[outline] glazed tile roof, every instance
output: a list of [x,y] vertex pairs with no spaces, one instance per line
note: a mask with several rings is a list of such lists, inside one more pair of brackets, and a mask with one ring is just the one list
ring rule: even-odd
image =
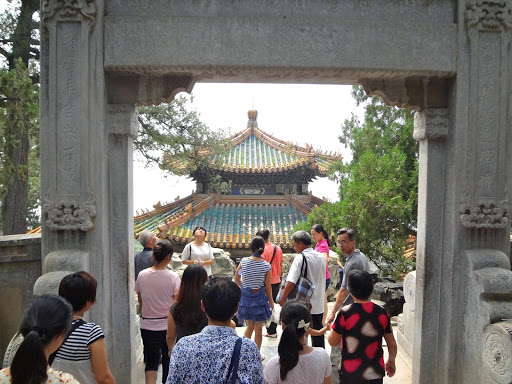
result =
[[142,229],[149,229],[162,238],[166,237],[178,243],[184,244],[192,240],[192,229],[199,225],[203,226],[207,229],[208,235],[207,241],[213,246],[224,248],[247,248],[253,235],[258,229],[269,228],[273,237],[271,240],[285,248],[291,248],[291,241],[290,236],[297,222],[306,220],[313,206],[324,201],[310,195],[250,196],[252,197],[241,196],[210,194],[194,194],[167,206],[160,207],[135,218],[135,238]]
[[220,170],[227,172],[258,173],[269,173],[280,172],[301,167],[308,167],[316,170],[320,176],[325,176],[330,166],[335,162],[341,160],[341,155],[323,152],[314,150],[312,146],[301,147],[291,143],[280,140],[257,128],[256,120],[251,120],[251,113],[247,129],[231,137],[230,140],[234,146],[225,154],[216,156],[215,160],[221,160]]

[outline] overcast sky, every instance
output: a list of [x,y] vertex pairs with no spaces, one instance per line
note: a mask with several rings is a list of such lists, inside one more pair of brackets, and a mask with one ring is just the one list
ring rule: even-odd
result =
[[[345,161],[350,159],[350,152],[338,140],[341,125],[345,119],[350,117],[352,112],[362,117],[362,109],[357,107],[350,94],[351,86],[327,85],[232,84],[197,83],[193,90],[193,104],[203,122],[212,129],[227,128],[234,134],[246,129],[248,109],[258,109],[258,125],[260,129],[281,139],[303,146],[307,143],[318,149],[341,152]],[[176,196],[185,197],[195,189],[195,182],[184,177],[171,176],[155,167],[145,168],[144,163],[136,158],[134,165],[134,210],[149,209],[157,202],[173,201]],[[316,197],[326,197],[332,201],[337,201],[337,184],[321,177],[310,184],[310,189]]]

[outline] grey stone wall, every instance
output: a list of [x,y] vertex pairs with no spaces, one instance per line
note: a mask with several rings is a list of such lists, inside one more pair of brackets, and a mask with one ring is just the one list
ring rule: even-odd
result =
[[41,251],[41,239],[40,234],[0,236],[0,290],[2,293],[2,304],[0,308],[0,351],[2,358],[11,338],[17,332],[25,307],[34,300],[33,289],[34,284],[38,277],[42,274]]

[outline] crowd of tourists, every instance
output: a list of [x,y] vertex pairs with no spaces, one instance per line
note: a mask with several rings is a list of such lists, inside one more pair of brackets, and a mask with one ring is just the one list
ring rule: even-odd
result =
[[[355,248],[355,232],[345,227],[337,232],[337,246],[346,257],[345,264],[338,262],[343,274],[333,310],[327,314],[326,292],[329,285],[329,236],[321,225],[314,225],[310,233],[301,230],[292,235],[295,256],[287,274],[282,274],[283,254],[279,246],[271,243],[269,229],[258,231],[250,243],[251,254],[241,260],[232,279],[213,277],[211,266],[215,260],[211,246],[205,240],[208,231],[202,226],[194,228],[194,241],[186,245],[180,257],[185,267],[182,277],[168,268],[174,249],[168,240],[160,240],[150,231],[140,232],[139,239],[144,249],[135,256],[135,287],[140,309],[140,325],[145,367],[145,384],[156,384],[161,364],[162,384],[195,383],[295,383],[333,383],[331,358],[325,349],[326,334],[333,353],[341,349],[341,362],[337,368],[341,383],[382,383],[384,375],[393,376],[395,372],[396,345],[388,313],[369,299],[374,286],[365,255]],[[90,273],[82,271],[65,276],[59,284],[59,295],[45,295],[38,298],[26,309],[20,328],[22,340],[9,367],[0,370],[0,384],[87,383],[116,383],[109,367],[101,326],[84,320],[84,316],[96,302],[97,281]],[[277,355],[263,365],[265,358],[260,352],[265,322],[266,337],[277,338],[277,326],[282,328]],[[237,335],[236,325],[245,322],[244,338]],[[382,343],[384,338],[389,352],[385,363]]]

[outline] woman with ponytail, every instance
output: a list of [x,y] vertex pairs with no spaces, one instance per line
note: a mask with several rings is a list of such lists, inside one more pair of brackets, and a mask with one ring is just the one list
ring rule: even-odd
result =
[[316,347],[312,347],[308,345],[308,335],[319,336],[325,334],[328,328],[328,325],[320,330],[314,330],[309,326],[312,322],[310,311],[306,304],[298,300],[290,300],[282,308],[280,317],[283,330],[278,348],[278,355],[270,360],[264,369],[264,376],[267,384],[283,384],[287,383],[294,384],[332,384],[331,363],[329,355],[324,348]]
[[57,296],[51,295],[45,295],[36,299],[25,311],[20,328],[20,333],[24,338],[15,355],[11,366],[0,371],[0,384],[31,384],[60,383],[79,384],[71,375],[55,371],[48,366],[48,357],[59,348],[71,327],[72,309],[67,301]]
[[[263,322],[267,320],[271,317],[271,308],[274,309],[274,302],[272,297],[271,278],[271,267],[269,263],[262,258],[265,246],[265,242],[263,238],[259,236],[254,236],[250,244],[252,256],[243,258],[237,268],[235,275],[235,281],[241,288],[242,293],[237,316],[239,319],[246,320],[247,326],[244,336],[250,339],[254,330],[255,337],[254,341],[260,350],[262,340],[262,330]],[[263,361],[264,357],[262,354],[261,358]]]
[[[311,235],[313,239],[316,243],[314,250],[324,255],[326,259],[326,280],[325,291],[327,292],[329,286],[331,280],[329,270],[329,248],[328,233],[321,224],[316,224],[311,227]],[[324,305],[323,320],[324,324],[328,312],[327,307],[327,293],[326,294],[324,300]]]

